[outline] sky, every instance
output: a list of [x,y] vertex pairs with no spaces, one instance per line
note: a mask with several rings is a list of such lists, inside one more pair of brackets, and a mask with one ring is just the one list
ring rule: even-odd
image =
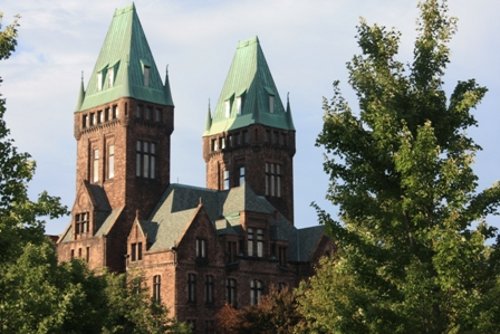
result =
[[[295,223],[299,228],[317,224],[317,216],[309,204],[314,201],[334,215],[338,210],[325,200],[329,180],[322,167],[323,151],[314,144],[322,126],[322,100],[332,96],[332,81],[340,80],[343,93],[353,109],[357,111],[357,101],[348,81],[347,62],[360,51],[356,43],[356,27],[361,16],[369,22],[395,28],[402,32],[399,61],[411,63],[418,13],[416,0],[322,0],[307,1],[263,0],[219,1],[169,0],[135,0],[137,11],[160,73],[169,65],[170,81],[175,107],[175,129],[172,136],[171,181],[205,187],[205,166],[202,156],[201,140],[209,98],[213,105],[217,101],[238,42],[257,35],[283,102],[289,92],[296,133],[297,152],[294,159],[294,175]],[[0,5],[4,25],[11,22],[15,14],[21,15],[17,52],[8,60],[0,62],[0,75],[3,79],[0,92],[7,100],[6,120],[16,144],[21,151],[29,152],[37,163],[36,175],[30,185],[30,194],[34,197],[43,190],[60,197],[65,205],[72,207],[75,195],[76,142],[73,136],[73,113],[76,106],[82,70],[87,81],[93,68],[115,9],[128,5],[131,1],[117,0],[1,0]],[[484,150],[476,155],[475,170],[479,177],[479,190],[499,180],[500,151],[498,128],[500,117],[498,102],[500,95],[500,39],[496,36],[500,28],[500,0],[449,0],[450,15],[458,17],[458,30],[451,43],[451,62],[446,72],[445,87],[449,95],[458,80],[474,78],[490,90],[474,113],[479,123],[479,127],[470,129],[469,133]],[[47,234],[60,234],[71,220],[66,217],[47,223]],[[495,217],[489,221],[500,228],[500,221]]]

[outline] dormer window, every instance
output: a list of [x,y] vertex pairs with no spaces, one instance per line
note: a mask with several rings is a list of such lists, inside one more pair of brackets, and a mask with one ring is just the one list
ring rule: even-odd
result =
[[97,78],[97,89],[98,91],[102,91],[103,87],[103,73],[101,70],[99,73],[98,71]]
[[270,113],[274,113],[275,96],[273,95],[269,95],[269,111]]
[[241,96],[240,96],[236,98],[236,111],[237,115],[241,115],[242,108],[242,104],[243,100],[242,102],[243,97]]
[[113,67],[108,70],[108,88],[109,88],[113,87],[114,83],[114,79],[115,77],[114,73],[114,69]]
[[225,117],[228,118],[230,117],[231,109],[231,102],[230,100],[226,100],[224,103],[224,107]]
[[143,70],[143,76],[144,86],[149,87],[150,83],[150,66],[148,65],[144,65]]

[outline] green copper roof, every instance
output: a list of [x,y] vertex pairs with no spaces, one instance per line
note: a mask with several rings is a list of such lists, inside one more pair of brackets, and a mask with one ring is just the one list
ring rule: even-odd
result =
[[158,71],[135,8],[134,4],[116,10],[102,47],[94,69],[91,74],[87,89],[83,96],[83,101],[79,101],[77,111],[83,110],[107,103],[122,97],[130,97],[149,102],[167,105],[173,105],[169,84],[167,76],[164,86]]
[[281,129],[294,130],[293,122],[288,108],[288,113],[284,107],[264,56],[258,38],[253,38],[239,42],[236,53],[234,57],[220,96],[212,117],[210,127],[205,130],[204,135],[210,135],[244,127],[253,124],[261,124]]

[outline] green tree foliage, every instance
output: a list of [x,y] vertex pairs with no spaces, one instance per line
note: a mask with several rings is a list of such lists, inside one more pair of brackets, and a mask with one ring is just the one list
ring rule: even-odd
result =
[[480,102],[487,90],[472,80],[458,82],[448,101],[443,85],[443,78],[450,54],[448,44],[456,29],[456,20],[448,16],[446,0],[429,0],[418,3],[421,15],[418,21],[413,63],[406,65],[395,59],[398,52],[400,33],[377,25],[368,25],[363,19],[358,27],[358,42],[361,52],[348,63],[349,81],[359,100],[359,114],[355,114],[340,93],[339,83],[335,81],[333,99],[324,102],[324,125],[316,144],[326,149],[324,169],[331,176],[327,198],[340,208],[340,222],[317,207],[319,217],[338,244],[339,251],[334,262],[326,261],[321,265],[316,276],[302,286],[299,308],[307,320],[306,325],[313,331],[320,333],[500,333],[499,292],[499,244],[488,246],[485,241],[498,235],[496,229],[483,222],[489,214],[495,214],[500,200],[500,186],[496,184],[486,190],[477,191],[477,178],[472,169],[474,155],[480,148],[466,132],[469,127],[478,125],[471,112]]
[[[163,306],[153,304],[143,289],[133,289],[127,285],[125,276],[108,273],[97,275],[89,270],[83,262],[76,260],[58,265],[55,247],[44,234],[44,217],[55,218],[67,214],[67,208],[61,205],[59,198],[51,196],[44,192],[35,201],[29,200],[27,188],[35,169],[35,164],[27,153],[20,153],[15,146],[4,119],[5,107],[5,99],[0,98],[0,312],[0,333],[124,333],[150,333],[190,333],[186,326],[167,317],[167,312]],[[0,60],[8,58],[15,49],[18,24],[17,18],[0,33]],[[0,12],[0,30],[2,16]]]

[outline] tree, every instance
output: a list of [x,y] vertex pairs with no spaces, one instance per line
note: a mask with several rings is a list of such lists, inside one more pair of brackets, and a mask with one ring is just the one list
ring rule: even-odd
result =
[[[44,191],[35,202],[29,199],[27,188],[35,169],[35,164],[28,153],[20,153],[9,136],[9,131],[3,117],[5,112],[5,99],[0,98],[0,299],[0,333],[180,333],[190,333],[185,325],[167,317],[167,313],[164,307],[152,303],[144,290],[133,289],[127,285],[125,276],[108,273],[97,275],[89,270],[84,262],[76,260],[58,266],[55,247],[44,234],[45,223],[43,217],[55,218],[67,214],[67,208],[61,205],[59,197],[50,196]],[[0,60],[8,58],[15,49],[18,24],[17,18],[0,33]],[[2,16],[0,12],[0,30]]]
[[[471,112],[480,102],[487,90],[473,80],[459,81],[448,101],[443,86],[443,78],[450,54],[448,44],[456,29],[456,19],[449,17],[446,0],[427,0],[419,3],[420,14],[412,64],[405,65],[397,59],[400,33],[378,25],[368,25],[363,19],[358,27],[357,39],[361,52],[348,63],[349,81],[359,100],[359,114],[355,114],[341,94],[338,81],[334,83],[334,95],[330,101],[324,100],[324,126],[316,142],[326,150],[324,169],[331,177],[327,198],[339,208],[339,221],[317,206],[318,216],[340,248],[334,261],[324,261],[313,278],[302,285],[298,308],[306,319],[305,326],[318,333],[496,333],[500,332],[500,312],[495,300],[499,300],[499,239],[496,229],[487,225],[484,221],[489,214],[495,214],[500,200],[500,186],[496,184],[482,191],[477,190],[477,178],[472,169],[473,156],[480,148],[465,131],[477,123]],[[494,237],[498,239],[493,247],[488,246],[485,241]]]

